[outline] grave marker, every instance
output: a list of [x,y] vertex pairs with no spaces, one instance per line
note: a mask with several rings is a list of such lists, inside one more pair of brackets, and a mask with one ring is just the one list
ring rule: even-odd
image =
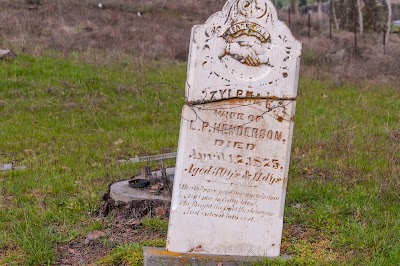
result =
[[229,0],[221,11],[211,16],[204,25],[193,26],[192,31],[186,89],[186,103],[183,109],[167,242],[167,251],[183,253],[274,257],[279,256],[283,222],[283,215],[296,100],[301,46],[284,23],[278,20],[275,8],[269,0]]
[[9,50],[1,50],[0,48],[0,60],[7,59],[14,59],[16,56],[13,51]]

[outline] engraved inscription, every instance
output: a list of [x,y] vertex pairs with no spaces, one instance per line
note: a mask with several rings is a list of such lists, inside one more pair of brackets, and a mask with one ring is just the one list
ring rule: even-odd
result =
[[[187,120],[188,132],[196,133],[196,142],[190,143],[185,152],[183,173],[187,181],[191,180],[192,183],[181,183],[179,198],[180,210],[184,215],[234,220],[245,222],[255,222],[268,217],[278,217],[276,206],[270,203],[280,200],[280,194],[275,194],[283,184],[285,180],[285,157],[277,155],[274,151],[277,146],[281,149],[286,147],[286,131],[283,123],[269,113],[276,109],[270,107],[279,106],[291,107],[287,102],[269,100],[262,102],[250,100],[242,101],[240,106],[236,102],[228,103],[209,103],[206,109],[204,105],[196,106],[192,111],[193,118]],[[291,121],[286,116],[284,121]],[[200,182],[198,186],[192,184]],[[219,189],[213,188],[215,184]]]
[[206,175],[214,177],[221,177],[225,179],[223,180],[240,179],[254,181],[263,181],[267,182],[267,184],[271,185],[280,183],[283,179],[274,177],[273,173],[264,173],[260,171],[252,171],[248,170],[242,171],[228,167],[218,167],[212,166],[202,167],[198,167],[194,164],[190,164],[188,168],[184,169],[187,173],[194,177],[200,175]]
[[268,193],[244,192],[238,190],[230,189],[231,190],[220,189],[210,186],[199,185],[181,184],[179,188],[182,194],[178,203],[184,207],[182,215],[202,216],[223,219],[238,220],[246,222],[255,222],[258,217],[264,218],[269,216],[276,217],[277,213],[270,211],[261,210],[258,205],[268,201],[273,203],[280,200],[280,196],[274,196]]
[[[285,142],[286,140],[284,137],[283,132],[274,130],[254,127],[222,123],[216,123],[210,124],[210,122],[203,121],[200,127],[195,127],[193,120],[190,123],[190,129],[196,131],[203,131],[207,132],[239,137],[251,138],[256,139],[262,139],[276,141],[280,141]],[[235,142],[231,141],[225,143],[230,144]],[[258,118],[254,118],[255,120]]]
[[[202,163],[223,162],[231,164],[239,165],[252,166],[264,168],[280,169],[282,172],[283,168],[278,159],[265,158],[257,156],[245,156],[240,154],[236,154],[220,152],[211,153],[201,152],[196,151],[194,148],[191,155],[190,153],[189,158],[194,159]],[[246,149],[249,150],[255,150],[253,149]],[[255,145],[253,144],[247,144],[250,145]]]

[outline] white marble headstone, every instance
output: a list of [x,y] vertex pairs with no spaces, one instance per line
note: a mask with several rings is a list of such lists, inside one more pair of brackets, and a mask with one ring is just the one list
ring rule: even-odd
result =
[[275,257],[279,256],[283,222],[283,214],[289,165],[301,49],[301,44],[294,38],[286,25],[278,20],[275,8],[269,0],[229,0],[221,11],[211,16],[204,25],[193,26],[186,89],[186,103],[183,109],[167,242],[167,250],[174,252]]

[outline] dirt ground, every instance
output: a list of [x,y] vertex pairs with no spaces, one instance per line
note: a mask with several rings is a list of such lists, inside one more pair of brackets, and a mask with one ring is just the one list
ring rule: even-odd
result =
[[[131,201],[130,203],[116,202],[111,198],[109,192],[104,194],[102,204],[93,219],[107,224],[104,230],[97,230],[90,232],[84,237],[82,236],[69,242],[61,243],[57,245],[57,265],[91,265],[108,254],[114,247],[135,242],[139,243],[146,240],[166,239],[166,233],[162,230],[155,230],[152,228],[147,228],[142,224],[143,219],[154,217],[166,221],[169,215],[169,207],[170,203],[168,201],[154,200],[141,200]],[[155,183],[154,185],[141,189],[153,194],[154,186],[161,185],[161,183]],[[165,191],[159,191],[159,193],[169,193]]]
[[[151,230],[142,228],[139,219],[131,219],[112,223],[104,230],[91,232],[85,237],[81,237],[70,242],[57,245],[57,265],[92,265],[97,260],[106,256],[115,246],[152,239],[164,239],[166,235]],[[88,240],[89,237],[92,240]]]

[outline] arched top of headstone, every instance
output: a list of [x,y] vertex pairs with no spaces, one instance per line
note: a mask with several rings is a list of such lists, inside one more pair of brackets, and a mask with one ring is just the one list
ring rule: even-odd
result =
[[214,14],[207,20],[205,24],[213,23],[214,21],[218,23],[222,20],[225,20],[224,23],[230,25],[238,23],[245,21],[261,25],[265,25],[267,23],[273,23],[277,18],[277,14],[275,9],[273,5],[269,1],[259,0],[230,0],[224,5],[223,10]]
[[[282,98],[287,99],[296,97],[297,92],[298,70],[299,59],[301,52],[301,44],[293,36],[290,30],[283,22],[278,20],[275,8],[269,0],[229,0],[220,12],[215,13],[202,25],[194,26],[192,32],[186,92],[187,102],[202,102],[213,101],[231,98],[243,98],[248,96],[266,98],[264,97]],[[237,90],[243,91],[244,87],[251,94],[237,93]]]

